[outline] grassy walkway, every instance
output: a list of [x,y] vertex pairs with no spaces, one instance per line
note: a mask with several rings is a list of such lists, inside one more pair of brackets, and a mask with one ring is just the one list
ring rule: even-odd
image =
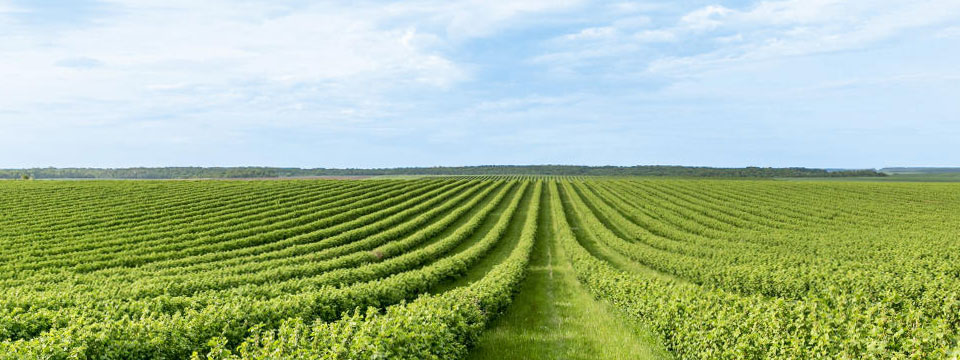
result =
[[[466,286],[481,279],[498,264],[507,258],[519,242],[525,220],[530,208],[529,200],[533,193],[534,185],[530,184],[523,194],[511,194],[511,196],[521,196],[522,198],[519,205],[510,222],[507,230],[488,254],[470,268],[466,274],[449,282],[443,283],[430,290],[430,294],[439,294],[461,286]],[[453,250],[450,254],[455,254],[466,250],[481,240],[494,226],[498,219],[506,210],[507,206],[510,202],[510,197],[502,200],[502,205],[495,209],[470,239]],[[519,192],[520,184],[512,192]]]
[[468,359],[670,359],[669,355],[662,347],[654,335],[608,305],[594,300],[575,278],[571,267],[553,236],[552,222],[547,201],[553,201],[544,194],[537,241],[525,283],[507,312],[499,317],[483,335]]

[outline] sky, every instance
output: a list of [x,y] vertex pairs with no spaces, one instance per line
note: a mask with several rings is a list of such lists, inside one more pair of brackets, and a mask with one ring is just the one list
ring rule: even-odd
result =
[[835,0],[590,2],[573,0],[519,1],[346,1],[342,2],[223,0],[0,0],[0,168],[45,167],[207,166],[378,167],[522,164],[747,166],[853,168],[896,166],[960,166],[960,0]]

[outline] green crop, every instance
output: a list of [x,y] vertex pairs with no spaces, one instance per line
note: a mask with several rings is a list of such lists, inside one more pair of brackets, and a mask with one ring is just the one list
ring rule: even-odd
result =
[[0,359],[447,359],[464,357],[491,320],[506,308],[522,283],[538,233],[552,235],[585,290],[651,328],[672,355],[681,359],[917,359],[957,357],[960,328],[960,186],[949,184],[560,177],[517,176],[443,177],[414,180],[152,181],[68,181],[0,182]]

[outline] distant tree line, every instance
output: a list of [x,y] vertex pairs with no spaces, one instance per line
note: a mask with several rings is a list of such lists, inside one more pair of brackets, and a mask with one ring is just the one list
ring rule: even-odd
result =
[[960,173],[960,167],[889,167],[887,168],[883,168],[878,171],[890,174],[932,174],[955,173]]
[[181,179],[218,178],[266,178],[322,176],[427,175],[556,175],[579,176],[652,176],[745,178],[887,176],[873,169],[855,170],[831,170],[804,168],[764,168],[758,167],[728,168],[674,166],[583,166],[561,165],[485,165],[486,166],[385,168],[379,169],[331,169],[319,168],[313,169],[262,167],[173,167],[104,169],[100,168],[44,168],[22,169],[0,169],[0,179]]
[[0,169],[0,179],[19,179],[25,176],[37,179],[180,179],[203,178],[255,178],[278,177],[278,169],[261,167],[158,167],[156,168],[118,168],[114,169],[94,168],[44,168],[22,169]]

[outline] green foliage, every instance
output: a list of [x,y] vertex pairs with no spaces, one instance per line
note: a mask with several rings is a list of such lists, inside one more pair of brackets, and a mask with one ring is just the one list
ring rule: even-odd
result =
[[[711,189],[677,186],[682,183],[645,184],[626,182],[601,184],[564,182],[550,189],[565,200],[553,210],[560,222],[558,236],[572,257],[577,275],[597,296],[610,301],[656,328],[678,359],[719,358],[795,359],[820,358],[947,358],[957,345],[960,305],[956,276],[944,276],[944,271],[955,272],[954,256],[930,251],[945,245],[940,238],[955,222],[937,232],[918,217],[913,220],[926,227],[911,230],[902,223],[890,227],[884,220],[898,217],[903,208],[891,211],[862,198],[855,200],[870,215],[844,212],[855,209],[844,205],[836,212],[835,201],[850,201],[855,192],[816,203],[811,193],[783,192],[783,188],[797,185],[773,185],[770,194],[794,204],[792,209],[761,209],[757,193],[717,194]],[[580,244],[588,242],[604,247],[672,277],[625,272],[595,257]],[[950,194],[913,187],[873,188],[872,197],[892,192],[913,200]],[[873,186],[844,184],[828,190],[863,191]],[[905,247],[897,233],[917,235],[925,233],[935,236],[918,237]],[[927,207],[926,216],[955,215],[956,207],[946,213]],[[723,198],[723,207],[708,206]],[[755,191],[757,184],[739,184]],[[629,199],[647,199],[644,206]],[[620,200],[609,189],[627,197]],[[821,211],[807,211],[809,207],[822,207]],[[567,221],[571,221],[579,231],[575,233]],[[770,206],[778,201],[765,200]]]
[[[285,322],[278,330],[265,332],[257,331],[232,353],[220,339],[213,340],[214,345],[205,359],[452,359],[464,356],[468,346],[474,342],[488,320],[508,305],[514,291],[524,274],[535,239],[538,209],[541,187],[539,182],[533,192],[531,209],[523,223],[520,242],[509,257],[495,267],[481,280],[469,286],[455,289],[440,295],[424,296],[411,303],[391,306],[383,313],[369,307],[365,313],[358,311],[335,322],[318,322],[309,326],[298,320]],[[197,354],[193,354],[196,359],[205,358]],[[512,215],[502,217],[508,220]]]
[[[524,275],[538,229],[547,226],[578,279],[590,292],[650,326],[674,355],[683,359],[728,358],[806,359],[811,358],[948,358],[956,355],[960,315],[960,215],[960,188],[951,184],[681,180],[500,177],[413,180],[334,181],[330,180],[257,181],[52,181],[0,182],[0,359],[341,359],[372,358],[450,359],[464,356],[489,321],[506,308]],[[496,263],[476,277],[465,275],[492,260]],[[542,195],[550,220],[538,222]]]

